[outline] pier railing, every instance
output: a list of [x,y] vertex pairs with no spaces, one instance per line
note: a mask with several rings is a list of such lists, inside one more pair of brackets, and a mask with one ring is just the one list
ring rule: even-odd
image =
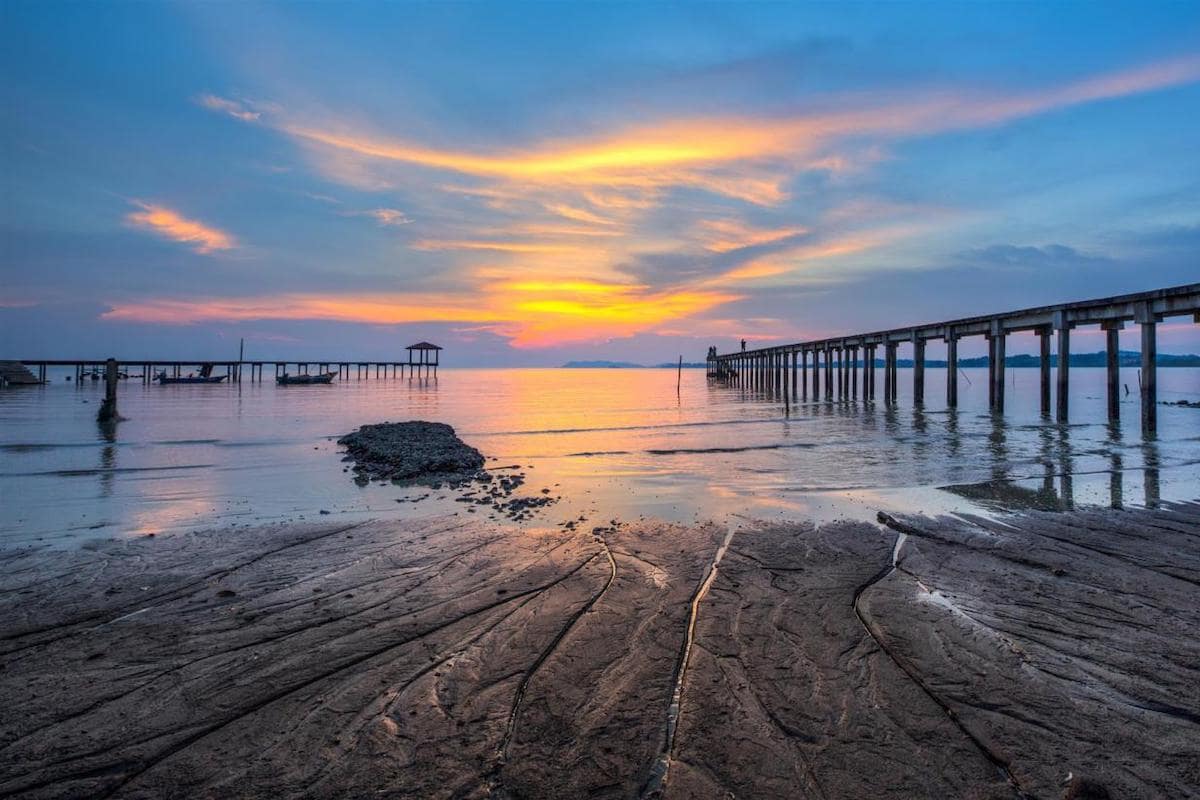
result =
[[1153,433],[1157,424],[1156,324],[1170,317],[1190,316],[1200,324],[1200,284],[1190,284],[1140,293],[1031,308],[723,354],[710,354],[707,372],[713,377],[783,394],[785,398],[808,400],[810,382],[812,397],[825,400],[857,399],[859,392],[859,361],[861,352],[862,392],[864,399],[875,399],[877,349],[883,348],[883,399],[889,404],[897,402],[897,348],[911,343],[913,354],[913,400],[920,405],[925,399],[926,342],[941,339],[947,344],[946,404],[954,408],[958,402],[958,340],[971,336],[984,336],[988,343],[989,407],[1002,414],[1005,403],[1004,363],[1007,334],[1032,331],[1039,337],[1041,410],[1045,416],[1051,414],[1051,338],[1056,340],[1054,409],[1058,421],[1067,422],[1069,411],[1070,339],[1072,329],[1093,324],[1106,332],[1108,415],[1111,420],[1119,419],[1119,333],[1127,322],[1139,325],[1141,342],[1141,421],[1144,432]]

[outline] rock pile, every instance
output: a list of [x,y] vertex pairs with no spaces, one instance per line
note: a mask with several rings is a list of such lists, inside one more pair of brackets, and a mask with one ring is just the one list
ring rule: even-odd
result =
[[355,432],[342,437],[337,442],[347,448],[348,454],[345,460],[354,462],[355,479],[361,486],[374,479],[403,483],[433,484],[441,481],[469,479],[485,465],[482,454],[459,439],[451,426],[442,423],[412,421],[400,423],[382,423],[362,426]]
[[[436,492],[444,489],[461,494],[455,501],[467,504],[467,513],[476,513],[476,506],[487,506],[489,511],[516,521],[530,519],[538,511],[559,501],[561,496],[551,496],[550,488],[544,488],[535,496],[513,496],[525,482],[526,476],[522,471],[496,475],[484,468],[484,456],[457,437],[452,427],[442,423],[411,421],[402,423],[385,423],[365,425],[337,441],[348,449],[344,461],[353,462],[354,481],[363,487],[373,480],[408,485],[426,485]],[[519,465],[493,467],[493,471],[521,470]],[[431,492],[406,501],[416,503],[431,497]]]

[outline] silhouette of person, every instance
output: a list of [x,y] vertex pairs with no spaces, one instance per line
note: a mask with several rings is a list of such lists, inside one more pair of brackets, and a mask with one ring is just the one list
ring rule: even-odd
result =
[[746,349],[746,340],[742,338],[741,343],[741,350],[744,352]]

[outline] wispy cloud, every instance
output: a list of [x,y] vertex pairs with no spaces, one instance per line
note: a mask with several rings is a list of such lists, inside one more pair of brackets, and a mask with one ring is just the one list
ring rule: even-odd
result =
[[[1147,92],[1200,80],[1200,57],[1187,57],[1102,75],[1049,88],[994,94],[959,89],[918,91],[906,96],[830,98],[830,110],[775,118],[730,117],[664,120],[598,137],[542,142],[521,151],[478,153],[427,146],[400,139],[357,132],[338,121],[297,121],[273,114],[269,123],[296,140],[340,156],[335,172],[345,173],[347,155],[499,180],[536,184],[657,187],[677,185],[697,187],[752,203],[775,204],[786,198],[777,170],[754,164],[764,158],[782,159],[796,168],[849,170],[849,155],[827,151],[843,138],[915,136],[965,128],[990,126],[1060,108]],[[208,95],[215,110],[243,118],[242,106]],[[722,172],[721,166],[742,163],[737,172]]]
[[380,226],[391,227],[398,227],[410,224],[412,220],[402,211],[392,208],[376,208],[359,211],[350,211],[344,212],[344,216],[367,217],[375,220]]
[[235,118],[247,122],[254,122],[260,119],[263,112],[249,108],[245,102],[227,99],[208,93],[196,97],[196,102],[203,107]]
[[126,223],[134,227],[150,231],[166,239],[191,245],[195,252],[205,254],[232,249],[237,245],[234,237],[219,229],[186,217],[167,207],[136,200],[131,202],[141,210],[129,212],[125,217]]
[[721,253],[743,248],[782,241],[808,232],[806,228],[797,226],[787,226],[775,228],[766,228],[751,226],[742,221],[734,219],[702,220],[699,225],[704,237],[704,247],[711,251]]

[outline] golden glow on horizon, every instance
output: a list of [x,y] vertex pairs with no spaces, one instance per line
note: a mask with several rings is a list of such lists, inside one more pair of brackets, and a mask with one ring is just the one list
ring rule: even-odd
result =
[[245,298],[182,300],[161,299],[114,305],[102,318],[144,323],[177,324],[273,319],[324,320],[389,324],[420,322],[467,322],[508,336],[515,347],[531,347],[632,335],[668,321],[686,317],[737,299],[738,295],[720,291],[649,292],[645,287],[568,282],[525,285],[515,284],[481,296],[479,304],[463,304],[458,297],[433,294],[338,296],[296,294]]
[[142,210],[128,213],[125,218],[128,224],[137,227],[147,229],[165,238],[193,245],[193,249],[198,253],[207,254],[217,250],[228,250],[234,248],[236,243],[232,236],[220,230],[197,221],[189,219],[166,207],[138,201],[132,202]]

